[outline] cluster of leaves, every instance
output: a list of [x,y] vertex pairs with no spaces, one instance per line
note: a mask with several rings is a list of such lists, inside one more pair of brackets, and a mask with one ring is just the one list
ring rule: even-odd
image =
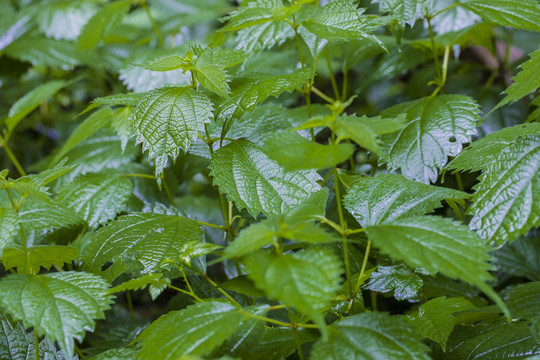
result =
[[533,97],[540,84],[540,3],[536,0],[247,0],[235,2],[224,0],[0,0],[0,159],[3,170],[0,174],[0,358],[5,359],[462,359],[531,359],[540,357],[540,113],[540,97]]

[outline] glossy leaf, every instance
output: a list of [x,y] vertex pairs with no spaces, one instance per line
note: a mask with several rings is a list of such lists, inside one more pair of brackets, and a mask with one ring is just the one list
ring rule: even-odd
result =
[[234,333],[239,324],[246,319],[246,315],[242,314],[238,308],[228,304],[216,301],[210,301],[190,306],[183,310],[169,312],[155,321],[138,336],[137,341],[142,342],[142,348],[138,355],[139,359],[157,358],[165,360],[179,359],[184,355],[206,355],[221,344]]
[[14,238],[19,230],[17,213],[10,207],[0,207],[0,255],[2,254],[3,250],[14,243]]
[[535,282],[523,283],[511,288],[505,295],[504,299],[514,317],[528,320],[532,323],[531,330],[536,339],[540,339],[540,282]]
[[522,237],[510,244],[507,244],[497,251],[493,253],[495,266],[499,271],[519,277],[524,277],[532,281],[540,281],[540,242],[538,236],[532,235],[528,237]]
[[202,230],[196,222],[179,216],[148,213],[134,213],[122,216],[98,231],[86,249],[83,255],[84,264],[93,271],[99,271],[107,261],[115,261],[125,258],[133,258],[142,264],[143,268],[140,273],[144,274],[159,271],[170,266],[168,262],[178,261],[182,253],[183,245],[190,241],[200,241],[203,234]]
[[316,324],[320,326],[320,330],[325,333],[323,317],[321,312],[330,305],[330,301],[335,295],[340,286],[340,278],[342,271],[341,260],[330,250],[326,248],[311,247],[290,255],[273,255],[260,252],[249,255],[243,261],[248,271],[248,275],[260,289],[264,290],[268,297],[282,302],[287,305],[295,308],[299,311],[312,317]]
[[412,272],[409,268],[401,264],[400,265],[384,266],[380,266],[372,273],[367,282],[363,287],[365,289],[382,293],[393,293],[393,296],[398,300],[413,299],[418,296],[418,293],[422,286],[422,279],[417,275]]
[[454,170],[477,171],[481,170],[482,174],[478,178],[480,182],[474,187],[475,193],[471,199],[472,204],[466,211],[473,216],[469,224],[470,229],[477,231],[480,236],[500,246],[508,241],[512,241],[532,228],[540,225],[540,162],[540,123],[531,123],[507,128],[489,135],[473,143],[471,147],[458,156],[447,168]]
[[353,154],[354,148],[351,144],[338,144],[324,145],[310,141],[295,133],[289,132],[280,132],[269,138],[265,145],[265,151],[271,159],[276,161],[287,170],[310,169],[319,169],[331,167],[344,161]]
[[143,149],[149,151],[149,157],[155,161],[157,179],[162,172],[170,157],[174,160],[178,157],[180,150],[187,151],[190,144],[197,138],[197,132],[202,130],[205,123],[209,122],[212,116],[213,105],[206,96],[190,88],[172,87],[158,89],[147,92],[139,101],[136,109],[131,116],[134,131],[137,136],[137,141],[143,143]]
[[375,225],[407,217],[426,214],[441,206],[441,201],[445,199],[460,200],[468,197],[468,194],[456,190],[428,185],[410,180],[400,175],[390,174],[382,174],[374,178],[370,177],[362,177],[357,180],[344,197],[344,206],[363,227]]
[[87,221],[88,225],[91,229],[95,229],[113,219],[124,209],[133,190],[133,186],[130,180],[126,177],[120,176],[87,175],[78,178],[70,184],[61,188],[59,195],[57,200],[66,207],[72,209]]
[[273,48],[274,46],[278,46],[284,43],[288,39],[294,37],[294,31],[290,25],[283,21],[284,22],[268,22],[252,26],[238,31],[236,38],[236,49],[250,53]]
[[83,224],[85,223],[84,219],[72,211],[64,207],[33,198],[26,198],[22,204],[19,213],[19,222],[25,230],[40,230],[65,228]]
[[414,332],[404,319],[398,316],[390,316],[385,313],[364,313],[347,317],[329,326],[329,341],[317,341],[313,348],[310,359],[317,360],[362,359],[369,360],[388,359],[427,360],[431,358],[427,355],[429,349]]
[[270,158],[257,146],[245,140],[237,140],[221,148],[213,154],[210,174],[214,179],[214,184],[218,186],[221,192],[227,195],[230,200],[235,202],[239,209],[246,208],[254,217],[262,212],[267,215],[284,213],[300,203],[314,192],[320,190],[320,186],[315,182],[320,178],[318,174],[312,171],[286,171]]
[[413,26],[417,19],[421,19],[426,13],[425,9],[429,9],[430,5],[427,0],[376,0],[379,4],[379,11],[382,13],[388,13],[398,21],[402,26],[406,24]]
[[488,252],[491,248],[473,232],[469,231],[467,227],[449,219],[432,216],[416,216],[368,227],[366,230],[370,239],[384,252],[397,259],[401,259],[414,268],[420,267],[431,273],[439,272],[444,275],[465,281],[476,286],[493,299],[507,315],[509,311],[486,281],[493,279],[489,271],[491,266],[488,262],[491,258]]
[[540,32],[540,26],[538,22],[540,15],[540,8],[537,1],[533,0],[467,0],[461,2],[461,6],[477,14],[483,18],[496,24],[503,26],[507,26]]
[[58,246],[52,245],[42,246],[39,245],[35,246],[27,247],[27,252],[19,248],[11,248],[5,249],[1,259],[5,269],[16,268],[18,273],[31,273],[38,274],[41,267],[49,270],[52,266],[56,266],[62,268],[65,263],[71,264],[73,260],[77,260],[79,257],[79,250],[76,248],[65,246]]
[[444,352],[446,349],[446,343],[455,325],[456,319],[452,314],[463,311],[470,310],[475,308],[468,300],[459,297],[455,298],[449,298],[440,297],[432,299],[420,306],[418,311],[416,311],[409,316],[411,323],[414,327],[416,333],[436,342],[442,347]]
[[108,284],[99,276],[82,272],[62,272],[41,275],[12,274],[0,279],[0,290],[4,295],[0,300],[0,305],[3,310],[18,320],[22,320],[25,327],[33,327],[40,337],[44,335],[52,342],[57,340],[63,352],[69,356],[74,354],[74,340],[82,341],[86,330],[94,330],[95,320],[104,318],[104,311],[108,309],[111,301],[111,296],[107,294]]
[[[126,291],[131,290],[139,290],[144,289],[149,286],[155,288],[163,290],[170,284],[170,279],[161,277],[164,275],[157,273],[153,273],[151,274],[146,274],[139,278],[131,279],[125,282],[110,289],[109,290],[110,293],[114,293]],[[152,300],[155,300],[156,296],[152,296]]]
[[221,27],[219,31],[232,31],[239,30],[271,21],[278,21],[292,15],[301,8],[298,4],[290,6],[283,6],[282,2],[278,0],[260,0],[250,2],[247,6],[241,7],[232,13],[226,18],[228,21],[225,26]]
[[401,168],[402,174],[413,180],[427,183],[436,181],[438,172],[446,164],[448,156],[456,156],[462,149],[462,145],[471,141],[472,136],[476,133],[475,129],[480,120],[478,106],[472,98],[461,95],[442,95],[434,97],[427,97],[393,106],[381,112],[383,117],[396,117],[403,113],[408,117],[405,127],[398,132],[382,136],[382,158],[392,169]]

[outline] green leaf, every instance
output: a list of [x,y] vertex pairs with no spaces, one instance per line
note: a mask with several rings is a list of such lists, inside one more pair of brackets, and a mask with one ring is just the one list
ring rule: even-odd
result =
[[243,261],[248,271],[248,275],[255,283],[257,287],[265,291],[269,298],[278,300],[289,306],[295,307],[298,311],[311,316],[324,335],[325,325],[321,312],[330,305],[331,299],[336,296],[337,291],[340,287],[342,267],[339,257],[327,248],[317,247],[310,247],[290,255],[265,254],[261,252],[250,254]]
[[487,357],[494,359],[527,359],[533,355],[540,355],[540,345],[532,336],[529,325],[525,322],[514,322],[508,323],[502,319],[495,322],[482,322],[473,326],[465,326],[456,328],[452,333],[448,341],[447,350],[446,354],[441,354],[435,357],[437,359],[452,360],[473,359],[484,359]]
[[413,299],[417,297],[419,291],[422,287],[422,279],[403,264],[387,266],[378,266],[376,271],[372,273],[367,282],[362,288],[383,293],[393,292],[393,296],[398,300]]
[[407,179],[403,176],[394,174],[382,174],[374,178],[370,177],[362,177],[357,180],[344,197],[344,206],[363,227],[375,225],[407,217],[426,214],[441,206],[441,200],[446,199],[460,200],[470,196],[462,191],[428,185]]
[[465,226],[449,219],[432,216],[416,216],[368,227],[366,229],[370,240],[385,253],[393,257],[404,261],[413,268],[421,267],[430,273],[438,272],[449,277],[462,280],[476,286],[496,302],[499,307],[508,315],[508,311],[498,296],[486,282],[492,278],[488,271],[492,269],[488,261],[492,258],[487,252],[491,249],[483,240]]
[[470,310],[476,308],[468,300],[459,297],[450,298],[439,297],[428,301],[419,307],[419,310],[408,316],[412,325],[414,326],[415,332],[422,336],[438,343],[445,352],[446,349],[446,343],[455,325],[455,318],[452,314],[463,311]]
[[518,318],[528,320],[532,323],[531,330],[538,341],[540,337],[540,282],[523,283],[511,288],[505,295],[504,300],[515,319]]
[[138,349],[134,347],[127,348],[118,348],[105,351],[96,356],[91,358],[90,360],[131,360],[135,359],[138,352]]
[[462,144],[470,142],[472,137],[476,132],[475,128],[480,121],[478,104],[471,98],[463,95],[441,95],[434,97],[427,97],[393,106],[381,112],[383,117],[396,117],[405,112],[407,119],[407,125],[398,132],[382,136],[382,143],[381,147],[382,159],[388,164],[391,169],[400,168],[403,175],[411,179],[427,183],[437,181],[438,170],[446,165],[448,156],[456,156],[462,149]]
[[113,219],[124,209],[133,190],[133,186],[131,182],[127,177],[111,175],[101,175],[93,174],[80,177],[76,179],[68,185],[61,188],[57,200],[62,205],[73,210],[86,220],[90,229],[95,229]]
[[186,56],[182,56],[174,54],[165,55],[149,61],[143,64],[137,65],[138,66],[148,70],[164,72],[178,69],[187,70],[191,69],[191,59]]
[[157,358],[165,360],[179,359],[184,355],[208,355],[228,338],[233,335],[237,327],[246,317],[240,309],[229,304],[216,301],[209,301],[190,306],[182,310],[169,312],[155,321],[138,336],[137,341],[142,342],[142,348],[138,354],[139,359],[146,359]]
[[49,164],[53,165],[57,164],[69,151],[100,129],[107,126],[112,121],[112,110],[107,107],[100,109],[89,116],[74,130],[61,148],[55,155]]
[[5,121],[9,132],[13,131],[19,122],[42,103],[55,94],[61,89],[69,84],[68,82],[61,80],[57,80],[42,84],[26,94],[15,103],[11,107],[8,114],[8,117]]
[[96,10],[93,3],[80,1],[70,1],[66,2],[47,3],[38,16],[39,28],[47,37],[57,39],[75,40],[79,35],[82,28],[89,19],[95,14]]
[[540,76],[537,70],[540,66],[540,48],[530,54],[530,59],[522,64],[520,66],[521,70],[513,79],[514,81],[504,92],[507,96],[496,105],[491,112],[500,107],[510,103],[510,104],[524,97],[535,90],[540,87]]
[[25,230],[36,230],[43,231],[49,229],[54,229],[65,228],[83,224],[85,223],[84,219],[72,211],[68,209],[53,203],[49,203],[44,201],[29,197],[23,201],[19,211],[19,222]]
[[250,296],[257,297],[264,297],[264,292],[258,289],[253,282],[249,279],[247,275],[241,275],[234,278],[228,280],[220,284],[220,287]]
[[417,19],[423,18],[426,13],[425,9],[431,6],[427,0],[376,0],[379,4],[379,13],[388,13],[400,23],[402,27],[406,24],[412,26]]
[[235,41],[236,45],[236,49],[241,50],[247,53],[251,53],[265,50],[281,45],[287,40],[294,37],[294,31],[290,25],[283,21],[279,22],[268,22],[261,24],[252,26],[238,31]]
[[282,131],[268,138],[264,148],[269,157],[274,160],[286,170],[311,169],[321,169],[331,167],[344,161],[352,155],[354,151],[354,147],[350,144],[336,144],[324,145],[310,141],[299,135],[297,133]]
[[502,26],[510,26],[515,28],[535,31],[540,33],[540,25],[538,21],[540,17],[540,8],[536,0],[465,0],[460,2],[460,5],[489,21]]
[[313,77],[313,69],[306,67],[297,70],[289,74],[281,75],[255,74],[246,74],[242,77],[237,78],[231,82],[232,94],[230,98],[220,103],[216,110],[216,117],[227,118],[231,117],[235,119],[239,118],[246,112],[254,110],[257,104],[261,103],[270,96],[276,97],[280,95],[284,92],[290,92],[294,90],[298,87],[301,87]]
[[335,131],[338,136],[338,139],[351,139],[359,145],[376,153],[380,153],[380,140],[378,136],[381,135],[392,133],[401,129],[405,126],[405,116],[401,114],[394,118],[381,118],[381,116],[370,118],[365,116],[359,117],[355,115],[351,115],[341,116],[338,118]]
[[11,248],[5,249],[1,260],[6,269],[17,268],[17,273],[30,273],[38,274],[41,267],[49,270],[53,265],[62,268],[65,263],[71,264],[73,260],[79,259],[79,249],[73,247],[65,246],[48,245],[44,246],[37,245],[35,246],[28,247],[26,252],[21,248]]
[[468,207],[466,214],[473,215],[468,226],[482,237],[489,240],[497,245],[501,245],[508,241],[512,241],[540,224],[540,123],[530,123],[507,128],[493,133],[475,142],[448,165],[448,169],[457,170],[483,171],[479,178],[479,183],[474,187],[475,192],[471,199],[472,205]]
[[142,274],[154,272],[170,267],[169,262],[179,260],[184,244],[191,241],[201,241],[203,234],[202,227],[192,220],[178,216],[147,213],[135,213],[121,216],[103,228],[97,231],[90,244],[86,247],[83,255],[84,265],[93,271],[99,271],[108,260],[114,262],[123,258],[133,258],[143,264]]
[[532,281],[540,281],[540,238],[532,235],[528,237],[522,237],[510,244],[507,244],[497,251],[493,253],[494,263],[497,269],[502,272],[519,277],[524,277]]
[[10,245],[14,244],[14,238],[19,230],[18,219],[17,212],[10,207],[0,207],[0,257],[2,254],[4,249]]
[[10,274],[0,280],[0,292],[5,295],[0,298],[0,305],[3,310],[18,320],[22,320],[25,327],[33,327],[39,336],[45,335],[51,342],[57,341],[65,354],[73,357],[74,349],[74,340],[82,342],[86,330],[93,331],[95,324],[95,319],[104,319],[104,311],[108,309],[112,298],[107,292],[109,285],[99,276],[82,272],[61,272],[41,275]]
[[[165,277],[160,273],[154,273],[150,274],[146,274],[139,278],[131,279],[119,285],[109,289],[109,293],[114,293],[121,292],[129,290],[140,290],[144,289],[149,285],[151,289],[155,288],[163,290],[170,284],[170,279]],[[155,300],[156,297],[151,294],[152,300]]]
[[210,166],[214,184],[218,186],[221,192],[228,195],[229,200],[234,201],[239,209],[247,209],[254,217],[262,212],[267,215],[285,213],[321,188],[316,182],[321,177],[314,171],[285,171],[276,162],[272,160],[257,146],[245,140],[237,140],[221,148],[213,154]]
[[156,89],[148,92],[138,102],[136,110],[131,115],[134,131],[137,136],[137,141],[143,143],[143,149],[149,151],[149,157],[155,161],[156,177],[157,179],[167,164],[167,160],[169,156],[174,160],[178,157],[180,149],[187,151],[190,145],[197,137],[197,132],[202,130],[205,123],[210,122],[213,108],[212,103],[205,95],[190,88],[178,87]]
[[330,41],[346,41],[352,39],[369,39],[384,47],[381,41],[369,33],[380,28],[383,24],[379,18],[363,15],[365,9],[361,9],[351,0],[334,0],[326,4],[314,17],[303,22],[302,24],[306,29],[314,34],[318,37],[326,39]]
[[338,242],[341,240],[318,226],[310,222],[287,222],[283,217],[275,216],[252,225],[240,232],[239,236],[225,249],[224,256],[229,258],[234,257],[239,257],[254,252],[262,247],[269,245],[273,245],[278,246],[278,240],[282,238],[298,242],[313,243]]
[[247,6],[240,7],[225,18],[227,21],[226,25],[220,28],[219,31],[232,31],[239,30],[271,21],[279,21],[292,15],[300,9],[302,5],[298,4],[290,6],[283,6],[282,0],[259,0],[255,1],[249,2]]
[[[4,360],[35,360],[35,343],[33,331],[27,332],[21,323],[12,324],[4,315],[0,315],[0,358]],[[47,339],[43,339],[39,344],[39,354],[41,359],[62,360],[68,359],[62,352],[57,350],[54,344]],[[78,360],[78,356],[74,356],[72,360]]]
[[128,12],[130,8],[130,3],[127,1],[114,1],[104,5],[86,24],[83,28],[77,40],[77,50],[93,50],[98,45],[99,41],[113,29],[117,25],[121,22],[123,18]]
[[366,313],[349,316],[333,324],[329,328],[330,337],[328,341],[317,341],[312,350],[310,360],[331,360],[354,359],[370,360],[387,359],[414,360],[427,360],[431,358],[426,353],[430,350],[401,316],[390,316],[385,313],[372,313]]

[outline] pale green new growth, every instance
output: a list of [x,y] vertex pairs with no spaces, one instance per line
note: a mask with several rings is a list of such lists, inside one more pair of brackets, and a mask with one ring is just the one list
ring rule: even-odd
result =
[[212,157],[210,175],[214,178],[214,182],[225,195],[241,209],[246,208],[254,217],[262,212],[267,215],[284,213],[293,208],[313,193],[321,189],[317,182],[320,177],[316,172],[303,170],[291,171],[286,171],[270,158],[257,146],[245,140],[237,140],[223,147],[214,153]]
[[501,245],[508,241],[512,241],[540,223],[540,123],[530,123],[507,128],[491,134],[475,142],[448,165],[448,169],[466,171],[483,171],[479,177],[479,182],[474,188],[475,192],[471,198],[472,204],[467,210],[467,214],[474,215],[469,224],[470,229],[477,231],[479,235],[497,245]]
[[45,335],[51,342],[58,341],[61,349],[67,356],[74,355],[74,340],[82,341],[86,330],[94,330],[95,320],[104,318],[104,311],[108,309],[113,299],[107,292],[109,285],[105,280],[98,276],[82,272],[62,272],[41,275],[13,274],[8,275],[0,280],[0,292],[5,295],[0,298],[0,307],[18,320],[22,320],[25,327],[32,327],[41,336]]

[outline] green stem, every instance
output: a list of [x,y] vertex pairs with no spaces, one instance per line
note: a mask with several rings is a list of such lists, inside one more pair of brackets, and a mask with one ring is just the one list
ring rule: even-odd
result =
[[81,360],[86,360],[86,358],[80,349],[75,345],[75,352],[76,352],[80,359]]
[[34,330],[34,337],[35,355],[35,359],[38,360],[40,359],[39,350],[39,338],[35,329]]
[[457,184],[459,190],[463,192],[464,190],[464,189],[460,173],[456,171],[455,176]]
[[431,14],[431,18],[433,18],[444,12],[445,12],[451,9],[460,5],[459,3],[455,3],[443,9],[438,11],[432,15]]
[[371,241],[368,241],[367,246],[365,251],[362,265],[360,273],[356,284],[354,289],[353,296],[352,296],[348,307],[347,312],[349,312],[361,287],[363,277],[366,269],[369,256],[371,247]]
[[229,230],[226,226],[218,225],[201,221],[199,220],[191,219],[201,225],[210,227],[214,228],[219,229],[226,232]]
[[149,9],[146,1],[143,1],[143,6],[148,17],[152,25],[154,32],[155,32],[159,42],[163,49],[164,50],[166,51],[167,49],[165,42],[160,30],[151,13],[150,9]]
[[167,286],[172,289],[182,293],[188,295],[192,297],[196,300],[200,302],[205,302],[195,294],[182,289],[174,286],[172,285]]
[[160,176],[162,181],[163,187],[164,190],[167,197],[167,198],[171,204],[171,205],[175,205],[173,197],[165,178],[164,174],[162,173]]
[[[347,230],[347,225],[344,218],[340,190],[340,183],[338,174],[336,166],[334,166],[334,186],[336,195],[336,199],[340,223],[340,227],[346,232]],[[343,233],[342,234],[343,249],[344,255],[344,259],[346,270],[346,278],[348,290],[350,295],[352,295],[351,269],[349,255],[347,238],[346,233]]]
[[426,17],[425,15],[428,24],[428,28],[432,50],[435,65],[436,69],[437,82],[440,83],[441,77],[441,72],[440,70],[438,56],[435,45],[434,36],[431,24],[431,18],[427,12],[426,13]]
[[311,87],[312,92],[313,92],[323,99],[324,100],[331,104],[334,104],[335,102],[335,100],[326,95],[318,89],[317,88],[313,86],[314,87]]
[[240,306],[242,305],[239,303],[226,292],[218,286],[218,284],[213,281],[207,274],[203,274],[203,277],[217,290],[223,295],[230,301]]
[[10,148],[8,144],[6,139],[4,139],[0,134],[0,138],[1,144],[4,148],[8,156],[15,167],[21,176],[26,176],[27,174],[24,170],[22,166]]
[[145,174],[134,173],[130,173],[128,174],[124,174],[121,176],[130,177],[137,177],[150,179],[154,180],[157,178],[153,175]]
[[296,347],[297,349],[297,353],[300,360],[304,360],[304,356],[302,348],[298,334],[297,325],[295,321],[291,310],[290,307],[287,307],[288,316],[291,323],[291,328],[295,342]]
[[130,318],[132,322],[135,322],[135,318],[134,313],[132,300],[131,296],[131,292],[132,291],[128,290],[125,292],[126,300],[127,304],[129,313],[130,314]]
[[347,97],[348,85],[348,75],[349,71],[348,64],[343,73],[342,93],[342,101],[346,101]]
[[330,58],[327,51],[324,52],[324,53],[328,68],[331,82],[334,93],[334,97],[339,100],[340,96],[336,80],[332,69],[331,62]]

